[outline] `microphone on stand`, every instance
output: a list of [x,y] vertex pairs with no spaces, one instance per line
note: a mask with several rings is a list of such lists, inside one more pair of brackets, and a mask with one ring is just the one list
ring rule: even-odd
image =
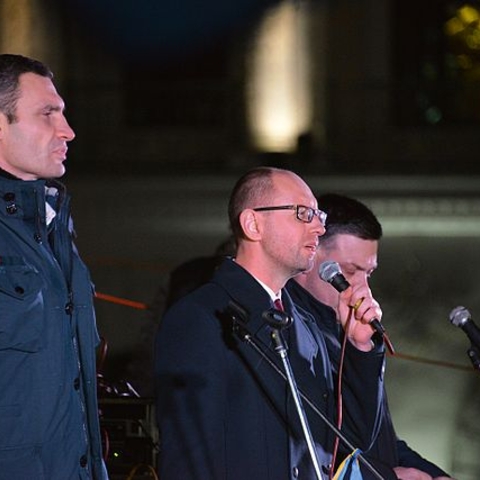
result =
[[469,310],[462,306],[458,306],[451,311],[449,318],[451,323],[455,326],[459,327],[464,331],[471,342],[476,348],[480,349],[480,330],[477,326],[473,321],[470,314]]
[[[324,261],[319,268],[319,275],[322,280],[330,284],[340,293],[346,290],[351,285],[344,276],[338,263],[334,261]],[[368,324],[381,336],[382,336],[391,354],[394,355],[395,351],[391,343],[384,327],[378,319],[372,319]],[[361,304],[360,300],[353,308],[356,310]]]
[[480,370],[480,330],[471,317],[469,310],[462,306],[458,306],[451,311],[449,318],[452,324],[462,329],[466,334],[471,343],[471,347],[466,351],[475,369]]

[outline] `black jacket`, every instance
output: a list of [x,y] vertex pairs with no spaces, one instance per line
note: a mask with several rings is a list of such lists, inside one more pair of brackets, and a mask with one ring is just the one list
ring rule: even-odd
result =
[[[215,273],[212,281],[176,302],[166,313],[157,334],[155,348],[156,408],[161,444],[159,475],[162,480],[283,480],[291,479],[315,480],[314,474],[291,397],[285,382],[253,348],[234,333],[231,316],[226,312],[232,299],[246,311],[246,329],[281,369],[281,363],[272,348],[271,329],[262,318],[262,313],[271,308],[270,296],[249,273],[231,260],[226,260]],[[295,320],[287,332],[290,362],[298,385],[333,422],[335,407],[331,364],[323,336],[312,317],[294,306],[285,290],[282,297],[286,310]],[[350,413],[347,423],[351,432],[359,432],[354,441],[363,449],[370,445],[378,415],[382,387],[380,380],[384,353],[358,351],[352,347],[348,350],[346,360],[350,373],[345,382],[350,392],[346,409]],[[333,435],[317,415],[305,407],[320,462],[326,478],[333,444]],[[351,418],[360,424],[350,425]]]
[[[365,452],[366,456],[387,478],[393,474],[392,469],[396,466],[415,468],[427,473],[432,477],[443,476],[448,476],[445,472],[435,465],[422,457],[409,447],[407,443],[397,438],[392,422],[387,399],[384,391],[382,402],[382,418],[377,438],[372,446]],[[343,330],[337,322],[334,310],[328,306],[320,302],[294,280],[290,280],[287,284],[287,289],[294,302],[314,315],[317,325],[324,334],[328,351],[331,359],[335,364],[335,371],[337,371],[340,355]],[[349,452],[342,449],[343,458]],[[348,395],[348,389],[343,395]]]

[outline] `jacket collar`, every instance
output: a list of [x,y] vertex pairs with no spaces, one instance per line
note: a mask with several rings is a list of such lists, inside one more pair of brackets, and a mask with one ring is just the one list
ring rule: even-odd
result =
[[[234,302],[241,307],[245,315],[244,320],[248,331],[267,345],[271,343],[271,330],[263,317],[263,313],[273,307],[269,293],[245,270],[231,259],[227,259],[219,267],[214,276],[213,281],[226,291]],[[294,304],[286,289],[282,289],[282,300],[286,312],[292,316],[293,324],[287,329],[291,332],[284,332],[290,337],[290,341],[297,344],[295,351],[308,362],[309,367],[313,370],[313,363],[318,353],[318,342],[313,333],[314,321],[306,312],[300,312]]]

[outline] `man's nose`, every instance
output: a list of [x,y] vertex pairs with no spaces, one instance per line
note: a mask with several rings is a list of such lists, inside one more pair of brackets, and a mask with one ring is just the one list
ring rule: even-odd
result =
[[61,121],[59,128],[59,135],[68,142],[74,139],[75,137],[75,133],[67,121],[64,117]]
[[313,227],[316,235],[318,236],[322,236],[326,231],[326,229],[319,217],[316,216],[312,221],[311,224]]

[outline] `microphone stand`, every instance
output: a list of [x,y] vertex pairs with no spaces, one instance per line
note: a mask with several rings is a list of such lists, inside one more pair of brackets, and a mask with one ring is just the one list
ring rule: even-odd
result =
[[[287,353],[287,349],[280,329],[290,325],[282,324],[278,326],[274,326],[274,324],[269,322],[272,327],[272,331],[271,336],[275,345],[274,351],[278,354],[282,362],[285,372],[287,380],[295,405],[300,421],[309,452],[313,465],[317,479],[322,480],[322,476],[320,469],[312,435],[301,400],[296,382]],[[286,315],[289,321],[292,318]],[[287,323],[291,324],[291,320]]]
[[[253,337],[246,327],[248,321],[245,309],[235,302],[230,301],[226,312],[232,320],[232,332],[242,341],[249,345],[266,361],[268,365],[288,383],[293,396],[309,450],[318,480],[322,478],[318,466],[318,462],[311,433],[305,415],[300,398],[304,400],[314,412],[352,452],[357,449],[334,424],[318,409],[314,403],[296,384],[287,354],[287,350],[279,329],[292,325],[294,319],[281,311],[274,309],[264,312],[263,317],[273,329],[272,335],[275,345],[275,350],[281,357],[285,372],[281,370]],[[378,480],[386,480],[360,451],[356,457]]]
[[469,349],[467,350],[467,354],[473,366],[476,370],[480,371],[480,350],[472,343]]

